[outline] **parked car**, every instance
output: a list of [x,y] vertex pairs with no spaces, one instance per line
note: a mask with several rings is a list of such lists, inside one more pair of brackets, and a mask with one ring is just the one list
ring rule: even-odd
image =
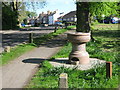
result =
[[55,22],[55,25],[62,26],[64,25],[60,22]]
[[23,23],[20,24],[22,25],[20,26],[25,27],[25,24]]
[[119,18],[115,17],[114,17],[112,18],[111,19],[111,23],[115,24],[119,22]]

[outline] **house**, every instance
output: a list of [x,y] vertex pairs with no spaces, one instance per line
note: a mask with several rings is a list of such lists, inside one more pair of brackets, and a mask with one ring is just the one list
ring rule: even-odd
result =
[[62,21],[63,17],[64,16],[60,16],[58,19],[57,17],[58,21]]
[[72,11],[68,13],[63,16],[59,17],[58,20],[59,20],[62,21],[60,20],[67,22],[76,22],[77,18],[76,17],[76,11]]
[[28,18],[27,21],[28,24],[34,26],[35,22],[37,18],[35,17],[31,17],[33,18]]
[[43,24],[53,25],[55,22],[56,19],[57,21],[56,17],[57,11],[51,12],[52,11],[47,11],[47,13],[46,15],[43,11],[41,14],[40,13],[38,18],[40,23]]

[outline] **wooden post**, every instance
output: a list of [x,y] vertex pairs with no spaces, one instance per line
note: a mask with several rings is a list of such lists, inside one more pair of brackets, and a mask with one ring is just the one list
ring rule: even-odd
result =
[[4,51],[5,52],[10,52],[10,48],[11,50],[10,46],[5,46]]
[[112,76],[112,62],[106,62],[106,76],[107,78],[111,78]]
[[55,27],[54,33],[56,33],[56,32],[58,28],[58,26],[56,24]]
[[68,88],[68,77],[67,73],[62,73],[61,75],[60,73],[59,82],[59,88],[62,90],[64,88]]
[[29,43],[33,43],[33,33],[29,33]]

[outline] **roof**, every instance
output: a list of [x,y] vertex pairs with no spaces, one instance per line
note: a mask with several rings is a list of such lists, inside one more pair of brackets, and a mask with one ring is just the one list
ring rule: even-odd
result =
[[56,12],[55,11],[53,12],[49,13],[51,14],[46,14],[44,13],[42,14],[43,13],[39,14],[39,17],[45,17],[54,15]]
[[76,11],[72,11],[68,13],[63,16],[63,18],[67,18],[74,17],[76,15]]
[[60,19],[64,16],[61,16],[56,19]]

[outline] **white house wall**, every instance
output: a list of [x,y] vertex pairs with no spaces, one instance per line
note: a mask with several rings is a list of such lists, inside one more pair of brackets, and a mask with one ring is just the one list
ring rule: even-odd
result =
[[54,24],[54,21],[53,16],[49,16],[48,19],[48,24],[50,25]]

